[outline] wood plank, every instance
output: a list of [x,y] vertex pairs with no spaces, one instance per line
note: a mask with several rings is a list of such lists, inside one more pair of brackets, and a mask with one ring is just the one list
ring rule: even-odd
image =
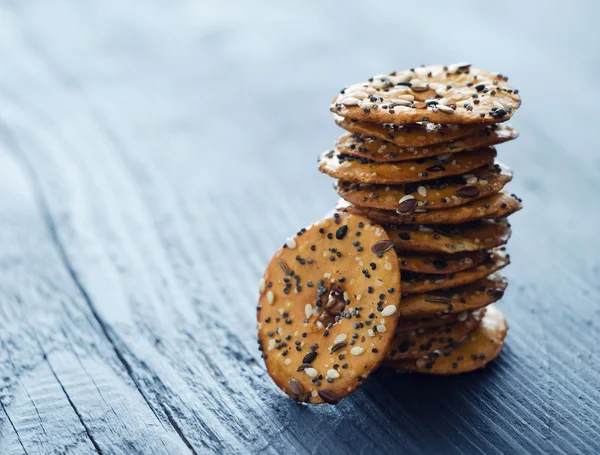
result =
[[0,201],[0,248],[2,252],[0,294],[0,374],[3,378],[2,397],[3,418],[0,424],[3,435],[0,441],[0,453],[130,453],[134,451],[150,451],[158,453],[184,453],[189,452],[173,429],[156,417],[141,396],[97,323],[61,261],[23,170],[7,153],[7,147],[0,147],[0,167],[8,178],[0,179],[0,191],[3,195]]
[[[190,2],[147,2],[141,10],[127,2],[106,1],[92,8],[59,2],[51,6],[11,6],[0,19],[0,57],[10,72],[0,72],[0,120],[9,149],[26,164],[27,175],[17,187],[35,187],[44,219],[29,201],[26,212],[39,223],[7,224],[4,230],[31,240],[10,243],[10,251],[61,272],[11,266],[14,284],[0,299],[0,315],[19,332],[10,334],[12,352],[27,354],[16,365],[42,359],[34,377],[11,367],[9,392],[13,398],[0,415],[0,449],[38,451],[55,446],[61,427],[48,429],[46,421],[71,422],[68,440],[90,450],[119,451],[109,434],[125,435],[134,448],[167,440],[173,450],[241,452],[463,452],[597,453],[600,360],[594,350],[600,340],[597,309],[599,266],[595,236],[598,159],[588,141],[598,92],[569,100],[571,107],[552,115],[557,99],[547,93],[567,81],[573,86],[589,85],[594,63],[582,58],[597,49],[598,35],[590,33],[598,13],[575,5],[563,14],[550,14],[561,4],[551,1],[542,11],[534,5],[507,1],[497,15],[475,2],[429,13],[427,25],[411,18],[423,18],[422,6],[382,4],[304,5],[220,3],[211,7]],[[427,61],[463,60],[469,57],[480,66],[505,69],[523,94],[525,103],[513,122],[524,134],[518,141],[499,147],[500,158],[517,172],[511,189],[525,199],[525,210],[514,217],[508,292],[502,302],[511,327],[507,349],[500,360],[485,371],[458,378],[427,378],[378,372],[363,389],[337,407],[301,408],[280,395],[268,378],[254,346],[255,285],[270,255],[283,239],[329,210],[336,199],[329,180],[317,174],[314,159],[338,134],[326,106],[342,85],[385,70]],[[44,311],[45,295],[69,298]],[[571,38],[565,41],[548,32],[559,27]],[[42,394],[36,387],[38,376],[48,383]],[[518,28],[506,33],[506,14]],[[21,310],[13,295],[27,303]],[[9,256],[0,248],[0,262]]]

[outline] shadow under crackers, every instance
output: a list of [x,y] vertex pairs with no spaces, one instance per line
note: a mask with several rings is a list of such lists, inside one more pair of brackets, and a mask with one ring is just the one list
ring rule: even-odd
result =
[[[403,446],[406,452],[425,453],[450,453],[471,452],[473,441],[489,441],[498,417],[508,418],[502,411],[502,403],[511,392],[506,388],[511,379],[516,354],[506,345],[503,355],[480,370],[453,376],[438,376],[409,373],[399,374],[390,369],[381,368],[374,373],[364,386],[335,406],[310,406],[295,404],[286,397],[281,397],[279,412],[285,417],[284,421],[297,422],[289,429],[293,434],[296,427],[313,432],[314,438],[325,445],[326,435],[341,428],[352,428],[353,432],[345,430],[346,438],[342,447],[338,441],[337,449],[349,453],[361,452],[364,448],[359,446],[365,443],[365,432],[378,439],[380,446],[376,451],[371,445],[368,453],[385,453]],[[493,452],[493,446],[479,448]],[[385,432],[380,428],[384,424]]]

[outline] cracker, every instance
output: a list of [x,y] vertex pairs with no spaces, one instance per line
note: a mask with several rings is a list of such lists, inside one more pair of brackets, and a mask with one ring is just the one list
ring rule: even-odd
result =
[[403,272],[401,285],[403,294],[418,294],[443,289],[453,288],[469,284],[481,279],[505,267],[511,262],[508,254],[500,249],[497,249],[481,264],[463,271],[444,275],[440,274],[430,274]]
[[400,269],[404,272],[408,272],[430,274],[451,274],[475,267],[484,262],[490,253],[488,250],[481,250],[450,255],[446,254],[424,253],[396,250],[400,263]]
[[393,249],[393,244],[380,226],[361,216],[335,214],[301,231],[276,252],[259,284],[260,297],[257,314],[259,342],[268,372],[279,387],[293,399],[309,403],[336,403],[342,398],[357,389],[386,356],[397,322],[400,297],[400,272],[398,259]]
[[462,287],[419,294],[410,295],[402,298],[399,308],[399,315],[401,319],[420,319],[440,316],[444,314],[459,313],[484,307],[500,299],[503,295],[508,281],[497,273],[488,277]]
[[320,171],[340,180],[358,183],[373,184],[403,184],[436,179],[442,177],[463,174],[484,166],[492,166],[497,152],[492,146],[476,150],[419,159],[390,163],[377,163],[347,155],[343,155],[331,150],[324,153],[320,157],[318,166]]
[[432,327],[438,327],[444,325],[449,325],[466,319],[468,315],[475,311],[480,311],[478,310],[468,310],[460,313],[448,314],[440,314],[439,316],[420,319],[399,319],[396,329],[397,333],[420,329],[426,329]]
[[385,360],[386,363],[401,359],[416,359],[432,353],[433,351],[450,347],[457,343],[460,343],[467,335],[478,327],[485,312],[485,309],[481,309],[470,312],[463,312],[460,320],[453,323],[424,329],[423,328],[402,332],[397,331],[392,341],[391,348],[389,353]]
[[460,224],[485,219],[496,219],[505,218],[522,208],[521,201],[514,195],[501,192],[485,198],[476,200],[460,206],[442,210],[434,210],[422,212],[413,212],[405,214],[400,214],[396,212],[369,208],[360,208],[350,204],[345,200],[338,201],[337,210],[344,213],[351,213],[360,214],[382,224],[388,223],[401,225],[406,224]]
[[453,141],[460,138],[480,132],[484,131],[489,125],[472,124],[468,125],[448,125],[429,123],[427,122],[402,125],[387,124],[353,121],[350,119],[334,114],[334,120],[337,125],[350,132],[374,137],[378,139],[385,140],[402,147],[421,147],[434,144]]
[[455,254],[465,252],[471,252],[486,248],[493,248],[506,244],[511,235],[511,228],[509,222],[505,219],[499,220],[482,220],[466,224],[446,225],[390,225],[384,226],[388,235],[394,241],[397,249],[416,252]]
[[455,140],[422,147],[406,146],[399,146],[392,143],[369,136],[354,134],[344,134],[336,141],[336,150],[340,153],[379,162],[394,162],[459,152],[467,150],[473,150],[502,143],[518,137],[518,132],[508,124],[493,124],[480,131],[475,132],[467,136]]
[[507,83],[508,78],[501,75],[470,67],[464,67],[432,65],[373,77],[367,82],[358,83],[344,89],[333,101],[330,107],[331,111],[343,117],[360,121],[379,123],[391,123],[399,125],[421,122],[430,122],[444,124],[497,123],[507,121],[519,107],[521,101],[517,91]]
[[497,163],[492,166],[483,167],[466,174],[421,182],[399,185],[389,185],[361,184],[347,182],[339,180],[335,188],[340,196],[357,207],[365,207],[392,211],[403,210],[401,203],[414,199],[417,203],[413,210],[428,210],[445,209],[459,206],[471,201],[483,198],[499,192],[512,178],[512,172],[505,166]]
[[461,374],[481,368],[498,357],[503,347],[508,328],[504,316],[494,305],[488,307],[486,313],[478,327],[467,336],[458,346],[437,350],[430,354],[418,359],[397,360],[384,364],[403,372],[409,371],[441,375]]

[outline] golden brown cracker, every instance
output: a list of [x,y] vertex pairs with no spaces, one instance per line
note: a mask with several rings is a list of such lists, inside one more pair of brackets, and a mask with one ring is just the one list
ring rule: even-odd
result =
[[452,314],[484,307],[500,299],[503,295],[508,281],[497,273],[468,285],[456,288],[429,292],[421,294],[415,294],[403,297],[399,307],[399,315],[401,319],[420,319],[440,316],[444,314]]
[[347,201],[358,207],[365,207],[391,211],[403,210],[403,206],[414,204],[405,202],[415,200],[417,205],[411,210],[417,211],[443,209],[460,206],[468,202],[486,197],[499,192],[512,178],[512,172],[505,166],[497,162],[492,166],[485,166],[462,175],[447,177],[415,183],[396,185],[361,184],[342,181],[337,181],[336,188],[339,195]]
[[386,362],[384,365],[398,370],[441,375],[448,375],[466,373],[481,368],[498,357],[503,347],[508,328],[505,318],[495,306],[491,305],[487,309],[486,313],[478,327],[466,336],[464,340],[455,347],[439,349],[419,359],[409,359]]
[[336,208],[339,212],[360,214],[382,224],[395,224],[399,225],[408,224],[461,224],[484,219],[496,219],[505,218],[522,208],[521,201],[516,196],[501,192],[482,199],[476,200],[463,205],[443,210],[435,210],[420,212],[415,211],[404,213],[355,206],[344,200],[340,200]]
[[399,250],[418,252],[455,254],[465,252],[472,252],[484,249],[497,247],[506,244],[511,235],[511,228],[507,219],[498,220],[482,220],[465,224],[447,225],[389,225],[385,226],[386,231]]
[[399,125],[421,122],[430,122],[444,124],[497,123],[507,121],[519,107],[521,101],[517,91],[507,83],[508,77],[463,65],[462,69],[456,66],[432,65],[375,76],[368,81],[355,84],[344,89],[333,101],[330,107],[331,111],[343,117],[359,121],[379,123],[391,123]]
[[423,328],[402,332],[397,331],[392,341],[390,352],[386,358],[386,362],[402,359],[417,359],[426,355],[431,354],[435,350],[447,348],[461,342],[468,334],[477,328],[482,318],[485,313],[485,309],[481,309],[470,312],[465,312],[458,314],[462,317],[456,322],[435,327]]
[[438,327],[444,325],[448,325],[465,319],[471,312],[479,310],[469,310],[458,313],[450,314],[440,314],[434,317],[419,319],[399,319],[396,329],[396,332],[403,332],[420,329],[426,329],[432,327]]
[[279,387],[293,399],[309,403],[335,403],[358,388],[371,372],[375,370],[386,355],[396,326],[401,292],[399,263],[391,242],[381,227],[361,216],[335,214],[299,232],[295,237],[288,239],[271,260],[259,285],[260,296],[257,314],[259,342],[268,372]]
[[511,262],[508,254],[500,249],[496,249],[484,262],[472,268],[454,273],[446,274],[430,274],[403,272],[401,285],[403,294],[416,294],[434,291],[436,290],[453,288],[469,284],[481,279],[505,267]]
[[450,255],[451,254],[445,254],[425,253],[396,250],[400,263],[400,269],[404,272],[431,274],[451,274],[475,267],[482,263],[490,256],[490,250],[481,250]]
[[518,137],[518,132],[508,124],[493,124],[480,131],[475,132],[465,137],[448,142],[439,143],[432,145],[420,147],[408,146],[399,146],[392,143],[369,136],[348,133],[337,139],[336,146],[336,151],[340,153],[370,160],[376,162],[395,162],[460,152],[467,150],[473,150],[502,143]]
[[403,184],[437,179],[443,177],[467,173],[483,166],[492,166],[497,152],[492,146],[476,150],[419,159],[390,163],[376,163],[363,159],[337,153],[333,150],[327,151],[321,155],[318,165],[320,171],[332,177],[348,182],[368,184]]
[[384,124],[367,122],[354,121],[354,119],[347,118],[334,114],[334,120],[337,125],[352,133],[375,137],[381,140],[388,141],[401,147],[421,147],[444,142],[450,142],[463,137],[484,131],[489,125],[474,124],[462,125],[435,124],[427,122],[402,125],[396,125],[389,123]]

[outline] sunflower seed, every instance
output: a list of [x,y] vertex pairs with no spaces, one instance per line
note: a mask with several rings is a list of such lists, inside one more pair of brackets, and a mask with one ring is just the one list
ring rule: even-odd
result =
[[383,253],[393,248],[394,244],[395,243],[391,240],[382,240],[372,245],[371,250],[373,253],[378,254]]
[[477,186],[469,185],[471,186],[466,186],[456,190],[456,195],[461,196],[459,197],[472,198],[477,196],[480,194],[480,190]]
[[346,225],[342,226],[336,231],[336,239],[341,240],[344,238],[348,230],[348,226]]
[[404,213],[408,213],[414,210],[417,206],[418,201],[413,198],[415,197],[410,196],[410,199],[407,199],[401,202],[398,206],[396,210],[396,212],[401,214]]
[[289,275],[290,274],[290,270],[285,261],[281,260],[278,260],[278,263],[282,271],[283,271],[285,275]]
[[318,394],[324,402],[334,405],[338,403],[340,399],[338,395],[336,393],[329,390],[319,390]]
[[345,341],[341,341],[336,343],[330,347],[330,353],[332,353],[346,346],[347,344],[347,342]]
[[288,385],[289,388],[292,394],[296,396],[300,396],[304,391],[304,389],[301,383],[295,379],[294,378],[290,378]]
[[305,355],[302,362],[304,364],[308,364],[312,363],[317,356],[317,352],[312,351]]

